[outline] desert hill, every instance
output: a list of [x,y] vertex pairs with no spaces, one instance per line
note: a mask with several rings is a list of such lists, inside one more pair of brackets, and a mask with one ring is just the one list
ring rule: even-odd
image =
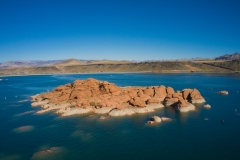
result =
[[240,56],[239,52],[231,55],[226,55],[215,58],[218,60],[208,59],[181,60],[163,61],[147,61],[143,62],[131,61],[122,60],[124,61],[110,60],[80,60],[74,59],[46,61],[13,61],[5,62],[0,64],[0,75],[15,75],[38,74],[51,74],[72,73],[76,73],[111,72],[144,72],[167,73],[190,73],[194,72],[199,73],[240,73],[240,61],[236,59]]
[[232,73],[239,72],[240,67],[240,63],[236,61],[218,62],[209,62],[203,61],[205,62],[183,61],[179,62],[179,61],[169,62],[146,62],[136,63],[114,64],[94,64],[82,65],[84,64],[79,65],[63,66],[62,67],[56,66],[48,66],[38,67],[22,68],[0,69],[0,75],[15,75],[38,74],[51,74],[72,73],[76,73],[111,72],[144,72],[167,73],[193,73],[191,72],[198,73]]
[[123,64],[132,63],[134,62],[124,60],[120,61],[114,60],[79,60],[75,59],[71,58],[73,59],[68,59],[60,62],[58,63],[52,64],[51,66],[63,67],[68,66],[84,65],[100,64]]
[[52,64],[50,65],[52,66],[56,66],[61,67],[65,66],[80,65],[83,63],[78,60],[73,58],[70,59],[64,60],[60,62]]

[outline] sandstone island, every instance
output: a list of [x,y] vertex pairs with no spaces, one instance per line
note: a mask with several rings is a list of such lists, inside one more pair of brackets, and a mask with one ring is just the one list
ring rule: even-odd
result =
[[204,98],[201,96],[200,92],[196,89],[184,89],[181,91],[176,91],[176,93],[172,87],[159,86],[143,87],[120,87],[106,81],[100,81],[90,78],[86,80],[75,80],[72,84],[68,84],[55,88],[53,91],[35,95],[36,96],[31,96],[33,102],[31,106],[41,106],[43,110],[41,110],[36,113],[43,113],[51,110],[55,110],[59,114],[63,116],[67,116],[77,114],[91,113],[102,114],[107,114],[110,116],[118,116],[131,115],[137,113],[141,113],[154,112],[156,109],[166,107],[174,107],[177,111],[182,112],[186,112],[190,111],[195,110],[194,103],[201,103],[205,102]]

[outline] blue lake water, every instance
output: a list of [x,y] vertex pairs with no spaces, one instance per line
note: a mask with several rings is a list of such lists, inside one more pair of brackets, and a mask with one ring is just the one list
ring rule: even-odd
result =
[[[18,76],[0,77],[0,120],[0,159],[58,159],[114,159],[118,160],[127,159],[211,159],[240,159],[240,75],[210,74],[135,74],[130,73],[122,74],[113,74],[77,74],[55,75]],[[62,84],[71,83],[77,79],[86,79],[91,77],[100,80],[112,82],[120,86],[156,86],[162,85],[174,87],[174,91],[186,88],[197,88],[205,99],[213,108],[207,109],[203,108],[203,104],[197,105],[197,110],[186,113],[177,113],[170,107],[160,109],[153,113],[143,114],[137,114],[132,116],[118,117],[112,117],[105,120],[99,120],[100,115],[94,115],[88,114],[65,117],[61,117],[53,112],[49,112],[44,114],[35,114],[36,111],[40,110],[40,107],[31,107],[30,101],[18,102],[24,100],[29,100],[29,96],[48,91]],[[146,121],[153,115],[169,117],[174,120],[170,122],[165,122],[155,125],[146,125]],[[56,151],[52,153],[39,153],[39,151],[48,149],[52,147],[57,147]],[[229,91],[229,95],[225,96],[216,93],[221,90],[225,90]],[[17,128],[23,126],[29,126],[28,130],[22,131]],[[208,121],[202,120],[206,117]],[[226,123],[221,123],[222,119]]]

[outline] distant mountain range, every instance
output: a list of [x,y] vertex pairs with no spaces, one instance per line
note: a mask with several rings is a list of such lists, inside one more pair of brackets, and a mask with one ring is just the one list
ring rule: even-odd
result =
[[21,60],[15,61],[9,61],[1,63],[0,64],[0,69],[4,69],[19,68],[28,68],[35,67],[52,66],[59,67],[70,66],[83,65],[100,64],[118,64],[135,63],[132,61],[128,61],[124,60],[120,61],[114,60],[79,60],[71,58],[72,59],[62,60],[49,60],[45,61],[41,60],[36,60],[30,61],[32,60],[26,61],[19,61]]
[[239,60],[240,58],[240,54],[236,52],[237,53],[231,54],[226,54],[222,56],[216,57],[215,60]]
[[[15,61],[9,61],[1,63],[0,64],[0,69],[22,68],[38,67],[49,66],[54,66],[59,68],[66,66],[87,65],[96,64],[127,64],[131,63],[150,62],[158,62],[158,60],[134,61],[135,60],[131,61],[122,60],[124,61],[110,60],[105,60],[107,59],[101,60],[84,60],[80,59],[80,60],[71,58],[73,59],[61,60],[45,60],[47,61],[42,60],[38,60],[20,61],[21,60]],[[214,60],[227,60],[225,61],[234,60],[240,60],[240,55],[239,53],[235,53],[233,54],[228,54],[221,56],[217,57],[214,59],[199,58],[185,59],[173,60],[176,61],[190,61],[203,60],[207,61]],[[165,60],[163,61],[167,61],[169,60]]]
[[0,64],[0,68],[25,68],[32,67],[47,66],[53,64],[58,63],[64,60],[49,60],[45,61],[41,60],[35,60],[23,61],[17,60],[19,61],[9,61],[1,63]]

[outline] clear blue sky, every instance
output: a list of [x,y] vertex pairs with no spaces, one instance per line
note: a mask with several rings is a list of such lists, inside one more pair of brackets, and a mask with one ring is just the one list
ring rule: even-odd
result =
[[0,62],[11,60],[42,60],[65,59],[70,58],[85,59],[148,60],[152,60],[203,57],[214,57],[225,54],[231,54],[240,51],[240,0],[131,0],[26,0],[0,0]]

